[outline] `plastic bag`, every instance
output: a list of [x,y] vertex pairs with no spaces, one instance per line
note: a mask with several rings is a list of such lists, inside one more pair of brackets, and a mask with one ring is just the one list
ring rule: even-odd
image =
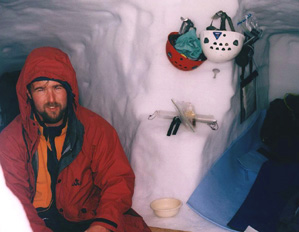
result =
[[192,28],[194,29],[191,29],[187,32],[186,33],[181,35],[176,41],[175,47],[178,52],[184,55],[188,58],[194,60],[198,60],[199,57],[202,52],[200,41],[197,37],[196,33],[196,29]]
[[166,119],[173,119],[177,117],[179,117],[182,123],[189,129],[194,132],[196,126],[196,122],[203,123],[207,124],[212,130],[217,130],[218,128],[218,124],[216,119],[211,115],[206,115],[196,114],[194,107],[190,102],[178,101],[171,99],[177,111],[172,111],[156,110],[153,115],[149,115],[148,120],[152,120],[157,117],[163,118]]

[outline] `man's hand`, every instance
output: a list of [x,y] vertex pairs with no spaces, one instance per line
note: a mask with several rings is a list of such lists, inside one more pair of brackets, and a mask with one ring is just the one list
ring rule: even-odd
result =
[[111,231],[102,226],[98,225],[92,225],[94,226],[90,226],[85,232],[111,232]]

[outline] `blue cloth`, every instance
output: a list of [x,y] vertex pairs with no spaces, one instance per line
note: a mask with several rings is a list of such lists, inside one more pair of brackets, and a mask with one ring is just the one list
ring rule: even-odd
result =
[[193,60],[197,60],[202,52],[200,41],[196,35],[196,30],[194,29],[190,29],[188,32],[178,37],[175,44],[175,49],[180,53]]
[[193,209],[196,213],[210,221],[228,230],[235,231],[227,226],[227,223],[231,220],[246,198],[255,180],[262,165],[267,159],[262,155],[256,151],[262,144],[259,134],[266,112],[264,110],[258,117],[256,121],[237,139],[232,144],[221,156],[219,160],[215,163],[192,194],[187,202],[188,206]]
[[249,224],[251,226],[260,232],[272,232],[277,231],[277,226],[282,212],[294,190],[298,191],[299,187],[299,164],[297,163],[284,164],[269,160],[265,162],[262,166],[254,184],[251,189],[246,199],[228,225],[233,228],[239,231],[244,231]]

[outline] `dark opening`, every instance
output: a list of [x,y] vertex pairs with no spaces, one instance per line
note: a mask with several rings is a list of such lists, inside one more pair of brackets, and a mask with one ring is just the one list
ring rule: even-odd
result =
[[4,73],[0,78],[0,133],[19,113],[19,108],[17,96],[16,91],[16,85],[20,72],[21,71],[16,71],[14,72]]

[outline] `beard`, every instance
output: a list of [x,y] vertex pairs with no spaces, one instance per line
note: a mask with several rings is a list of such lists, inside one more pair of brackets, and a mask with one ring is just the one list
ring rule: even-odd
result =
[[[61,105],[55,102],[56,103],[49,103],[45,104],[44,109],[45,110],[41,112],[37,111],[39,115],[40,115],[43,120],[44,123],[49,124],[53,124],[57,123],[63,119],[66,111],[66,106],[65,108],[61,108]],[[52,107],[50,106],[58,107],[61,109],[57,112],[59,113],[53,112],[48,113],[46,110],[47,107]]]

